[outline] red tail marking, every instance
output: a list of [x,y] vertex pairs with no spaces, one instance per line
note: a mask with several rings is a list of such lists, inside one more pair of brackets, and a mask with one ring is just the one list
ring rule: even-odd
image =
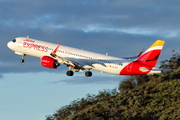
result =
[[[139,75],[148,74],[153,67],[155,66],[161,51],[162,50],[151,50],[153,51],[148,51],[148,52],[142,55],[135,61],[130,63],[121,70],[120,75]],[[145,70],[142,70],[143,69]]]
[[154,67],[155,66],[159,56],[162,50],[153,50],[151,51],[150,51],[140,56],[135,62],[141,62],[139,63],[143,64]]

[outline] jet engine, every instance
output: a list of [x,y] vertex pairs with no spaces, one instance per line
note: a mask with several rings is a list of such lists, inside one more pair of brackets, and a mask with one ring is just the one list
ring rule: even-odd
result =
[[42,57],[40,62],[42,66],[50,68],[55,69],[60,65],[58,61],[55,59],[51,57],[47,56],[44,56]]

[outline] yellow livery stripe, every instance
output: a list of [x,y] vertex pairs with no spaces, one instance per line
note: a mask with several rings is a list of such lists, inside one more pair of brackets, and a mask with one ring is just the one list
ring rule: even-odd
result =
[[164,46],[165,41],[161,40],[157,40],[154,44],[150,46],[150,48],[158,46]]

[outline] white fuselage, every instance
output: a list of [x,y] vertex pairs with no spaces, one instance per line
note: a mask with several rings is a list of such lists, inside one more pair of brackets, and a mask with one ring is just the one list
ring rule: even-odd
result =
[[[59,56],[61,56],[63,58],[69,59],[73,59],[79,63],[81,63],[85,69],[91,69],[108,73],[112,74],[116,74],[119,75],[121,70],[128,64],[133,61],[125,59],[114,57],[97,53],[87,51],[61,45],[60,46],[56,54]],[[41,41],[33,39],[29,39],[24,37],[20,37],[15,39],[17,40],[14,42],[12,42],[12,41],[8,43],[8,47],[17,53],[23,55],[23,54],[37,57],[42,58],[40,57],[46,56],[50,56],[51,53],[57,45],[52,43]],[[127,68],[127,71],[131,72],[131,68]],[[59,61],[60,63],[62,62],[60,61]]]

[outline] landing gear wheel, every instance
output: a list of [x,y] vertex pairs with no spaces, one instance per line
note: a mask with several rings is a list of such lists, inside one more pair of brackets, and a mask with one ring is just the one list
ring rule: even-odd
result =
[[92,76],[92,72],[90,71],[86,71],[85,74],[86,77],[91,77]]
[[66,75],[69,76],[73,76],[74,74],[74,72],[70,70],[66,72]]
[[21,59],[20,62],[23,63],[24,63],[24,59]]

